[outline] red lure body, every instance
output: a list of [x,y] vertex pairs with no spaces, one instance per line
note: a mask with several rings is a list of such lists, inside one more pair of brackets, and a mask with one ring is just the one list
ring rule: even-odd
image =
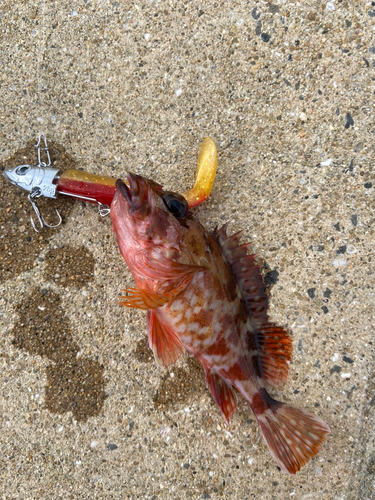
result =
[[57,181],[56,188],[57,193],[64,194],[104,205],[111,205],[115,192],[115,187],[116,179],[104,176],[92,174],[84,171],[70,169],[63,172]]

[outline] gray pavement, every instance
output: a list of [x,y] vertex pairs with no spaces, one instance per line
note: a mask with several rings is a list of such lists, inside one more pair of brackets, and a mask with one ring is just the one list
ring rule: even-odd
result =
[[145,341],[146,319],[143,311],[128,311],[117,304],[122,289],[132,284],[132,278],[117,249],[109,218],[101,219],[93,205],[61,199],[40,205],[51,222],[57,206],[65,218],[62,227],[35,235],[29,224],[30,209],[26,196],[0,178],[0,338],[0,497],[6,499],[296,499],[375,499],[374,411],[375,393],[374,346],[374,156],[375,2],[334,1],[330,2],[152,1],[2,1],[0,6],[1,60],[0,128],[2,168],[35,161],[34,139],[42,131],[48,136],[54,164],[121,178],[130,169],[182,193],[193,184],[200,141],[210,135],[216,142],[219,155],[218,173],[210,199],[193,211],[208,230],[229,221],[229,231],[243,230],[264,263],[271,290],[271,320],[292,329],[294,352],[287,384],[272,393],[275,397],[318,414],[329,423],[332,431],[320,454],[293,478],[280,472],[261,439],[252,412],[241,397],[230,428],[225,425],[207,390],[199,364],[185,356],[166,372],[156,367]]

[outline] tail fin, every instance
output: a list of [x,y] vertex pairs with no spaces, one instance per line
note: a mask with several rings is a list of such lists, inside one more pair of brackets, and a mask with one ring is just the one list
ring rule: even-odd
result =
[[317,455],[326,438],[326,434],[330,433],[330,428],[323,420],[316,416],[305,411],[283,403],[275,402],[270,408],[264,411],[261,415],[257,415],[258,422],[264,439],[273,457],[281,469],[288,474],[293,475],[297,472],[313,457]]

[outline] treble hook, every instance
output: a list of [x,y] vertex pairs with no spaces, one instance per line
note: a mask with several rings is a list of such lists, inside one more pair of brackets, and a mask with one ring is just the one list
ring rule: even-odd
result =
[[[59,221],[57,225],[49,225],[45,220],[40,211],[39,207],[37,206],[36,199],[41,195],[40,190],[36,189],[35,189],[28,195],[28,199],[32,206],[34,210],[38,220],[41,229],[44,227],[53,228],[57,228],[62,222],[62,218],[57,209],[55,209],[57,214],[59,218]],[[35,232],[39,233],[32,216],[31,215],[30,218],[31,224]]]

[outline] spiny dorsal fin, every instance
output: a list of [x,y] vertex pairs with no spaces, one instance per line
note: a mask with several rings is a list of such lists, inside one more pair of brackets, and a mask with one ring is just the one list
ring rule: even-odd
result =
[[240,244],[241,231],[228,237],[226,233],[226,224],[221,229],[215,230],[214,236],[222,249],[223,256],[229,265],[242,293],[243,298],[246,305],[253,330],[249,335],[254,334],[257,346],[259,367],[262,378],[271,386],[278,386],[286,381],[289,367],[288,362],[292,357],[292,340],[287,331],[281,327],[269,322],[267,313],[268,305],[268,298],[265,292],[265,286],[260,271],[260,267],[254,263],[256,256],[246,254],[251,243]]

